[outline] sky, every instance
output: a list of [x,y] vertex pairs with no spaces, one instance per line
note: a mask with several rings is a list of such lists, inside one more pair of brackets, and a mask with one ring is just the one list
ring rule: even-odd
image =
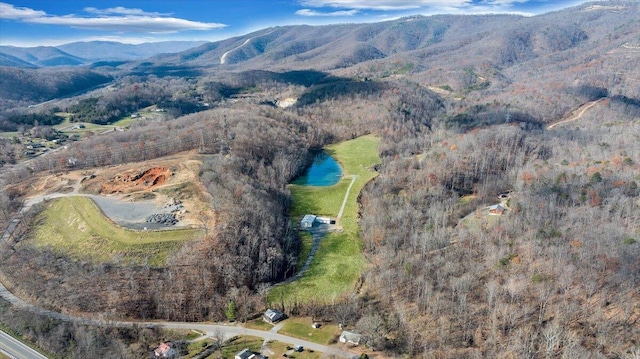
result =
[[577,5],[586,2],[582,0],[118,0],[34,0],[10,1],[0,0],[0,44],[24,47],[43,46],[54,46],[72,42],[101,40],[136,44],[145,42],[194,40],[215,41],[246,34],[266,27],[300,24],[316,25],[338,23],[377,22],[415,15],[508,13],[531,16]]

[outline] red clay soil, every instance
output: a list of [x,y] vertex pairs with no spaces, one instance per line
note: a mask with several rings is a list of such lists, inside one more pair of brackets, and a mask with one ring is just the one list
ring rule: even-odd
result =
[[171,170],[167,167],[155,167],[142,171],[131,170],[114,176],[108,181],[103,183],[99,193],[102,194],[129,193],[150,190],[163,184],[171,175]]

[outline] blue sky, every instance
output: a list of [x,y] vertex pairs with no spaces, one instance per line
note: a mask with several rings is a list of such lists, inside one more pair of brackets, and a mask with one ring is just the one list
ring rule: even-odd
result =
[[410,15],[502,13],[514,13],[530,16],[584,3],[582,0],[153,0],[81,0],[35,0],[13,1],[0,0],[0,45],[24,46],[56,45],[77,41],[108,40],[129,43],[151,42],[169,40],[199,40],[214,41],[272,26],[299,24],[319,24],[369,22],[383,21]]

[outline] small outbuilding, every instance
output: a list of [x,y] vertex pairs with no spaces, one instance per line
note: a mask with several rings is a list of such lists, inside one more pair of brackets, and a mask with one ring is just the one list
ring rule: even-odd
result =
[[234,359],[252,359],[257,358],[257,356],[247,348],[244,349],[236,354],[235,353]]
[[489,207],[489,213],[492,215],[503,215],[506,209],[500,204],[498,204]]
[[264,320],[269,323],[274,324],[284,319],[284,313],[281,312],[273,309],[267,309],[264,314],[263,317]]
[[301,228],[312,228],[314,223],[315,223],[317,216],[310,214],[306,214],[301,221]]
[[358,333],[347,331],[343,331],[339,338],[340,343],[350,344],[355,346],[359,345],[362,338],[362,335]]

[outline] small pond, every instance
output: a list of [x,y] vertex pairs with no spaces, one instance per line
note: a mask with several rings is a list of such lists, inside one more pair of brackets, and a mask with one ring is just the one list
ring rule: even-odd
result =
[[308,167],[302,175],[293,181],[293,184],[309,186],[330,186],[339,182],[342,175],[342,169],[336,160],[324,152],[316,154],[310,167]]

